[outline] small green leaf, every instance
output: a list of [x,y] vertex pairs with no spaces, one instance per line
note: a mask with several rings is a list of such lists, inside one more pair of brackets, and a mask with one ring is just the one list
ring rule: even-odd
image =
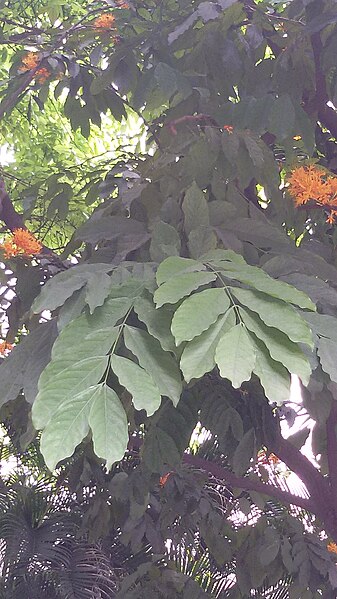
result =
[[194,181],[191,186],[187,189],[182,206],[182,209],[184,213],[184,228],[187,235],[189,235],[192,231],[201,227],[209,227],[209,219],[208,206],[205,194],[200,189]]
[[280,546],[280,538],[274,538],[269,541],[260,549],[259,556],[260,561],[263,566],[267,566],[273,562],[276,558],[279,552]]
[[252,341],[255,345],[256,357],[255,365],[253,370],[260,380],[266,396],[271,402],[275,402],[279,405],[282,405],[285,401],[289,400],[290,394],[290,376],[288,370],[279,362],[272,359],[265,344],[252,333],[250,333]]
[[240,441],[234,453],[233,458],[233,468],[235,473],[240,476],[246,472],[249,468],[251,459],[255,453],[255,433],[252,427],[250,430],[246,432]]
[[121,385],[122,385],[129,391],[133,398],[134,407],[139,410],[145,409],[149,417],[160,407],[161,399],[160,391],[149,374],[142,368],[135,363],[128,359],[120,356],[113,355],[111,358],[111,366],[113,371],[117,376]]
[[245,289],[233,288],[232,292],[239,301],[253,311],[257,313],[266,325],[276,328],[283,332],[293,341],[299,343],[304,343],[313,348],[313,342],[311,330],[306,321],[296,312],[294,308],[285,302],[279,301],[263,293]]
[[190,272],[175,276],[164,283],[155,291],[154,297],[157,307],[159,307],[167,303],[175,303],[201,286],[208,284],[216,279],[216,274],[209,272]]
[[122,404],[114,390],[106,385],[98,385],[92,398],[91,407],[89,417],[89,423],[92,433],[95,454],[106,461],[107,469],[110,469],[112,464],[122,459],[127,448],[128,440],[128,423],[126,414]]
[[140,365],[152,378],[162,395],[170,398],[175,406],[179,401],[182,390],[182,385],[180,372],[176,363],[171,355],[163,350],[159,342],[145,331],[128,326],[124,327],[124,340],[127,347],[136,357]]
[[200,262],[193,260],[189,258],[184,258],[176,256],[172,256],[163,261],[158,267],[156,276],[157,284],[160,285],[168,280],[173,277],[187,273],[194,272],[202,271],[206,269],[205,265]]
[[234,388],[239,388],[243,382],[250,379],[255,363],[256,356],[255,352],[255,348],[244,326],[239,324],[232,328],[221,337],[215,352],[215,360],[219,368],[220,374],[222,378],[226,378],[230,380]]
[[215,366],[215,351],[220,339],[222,335],[235,325],[235,317],[233,309],[224,315],[219,317],[217,321],[213,324],[207,330],[187,344],[182,354],[180,366],[186,382],[190,382],[190,380],[200,378],[206,373],[212,370]]
[[158,339],[163,349],[167,351],[175,351],[175,345],[174,338],[171,332],[172,312],[165,308],[156,309],[152,299],[149,296],[137,298],[134,309],[138,317],[146,326],[150,334],[157,339]]
[[90,312],[92,315],[95,309],[103,304],[105,300],[108,295],[111,285],[111,278],[107,274],[103,272],[104,273],[95,273],[89,277],[86,286],[86,290],[85,301],[89,306]]
[[319,341],[317,352],[319,357],[322,368],[330,377],[332,381],[337,382],[337,343],[336,343],[330,339],[322,337]]
[[190,341],[195,337],[199,335],[217,320],[218,316],[226,312],[230,306],[230,302],[228,296],[223,288],[215,288],[213,289],[208,289],[193,295],[182,303],[173,316],[171,329],[176,341],[177,346],[184,341]]

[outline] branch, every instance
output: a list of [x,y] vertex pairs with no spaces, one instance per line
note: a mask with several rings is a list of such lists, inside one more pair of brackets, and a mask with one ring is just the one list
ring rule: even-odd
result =
[[327,441],[327,452],[329,472],[329,476],[331,488],[335,502],[337,503],[337,438],[336,434],[337,418],[337,402],[333,400],[332,403],[330,413],[326,423]]
[[188,454],[183,454],[183,462],[187,463],[193,466],[208,472],[217,478],[225,480],[233,487],[249,491],[254,491],[274,498],[283,503],[283,502],[297,506],[313,513],[316,513],[314,502],[309,498],[297,496],[287,491],[284,491],[274,486],[257,480],[253,480],[248,477],[239,477],[230,471],[217,464],[211,462],[202,458]]
[[289,469],[297,475],[307,488],[313,507],[312,511],[324,521],[327,522],[334,511],[329,482],[301,452],[287,440],[283,438],[280,433],[274,443],[267,448],[271,450],[289,467]]

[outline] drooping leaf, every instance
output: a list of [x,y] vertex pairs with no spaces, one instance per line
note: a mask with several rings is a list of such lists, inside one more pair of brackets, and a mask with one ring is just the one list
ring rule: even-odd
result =
[[216,348],[222,335],[235,325],[235,316],[232,310],[224,315],[220,316],[216,322],[200,335],[187,344],[182,354],[180,365],[182,372],[187,383],[194,379],[200,378],[206,373],[212,370],[215,366],[215,354]]
[[127,347],[136,357],[140,365],[152,378],[159,390],[161,394],[170,398],[175,406],[178,402],[182,391],[182,384],[179,369],[175,361],[169,353],[163,350],[158,340],[151,336],[145,331],[128,326],[124,328],[124,340]]
[[104,384],[97,386],[96,390],[92,397],[88,422],[91,429],[94,448],[96,455],[105,460],[107,468],[110,469],[112,464],[122,459],[127,448],[128,440],[128,423],[126,414],[122,404],[114,390]]
[[84,286],[93,275],[97,276],[105,274],[112,270],[112,266],[107,264],[87,264],[75,266],[68,270],[57,274],[42,287],[41,292],[34,302],[32,309],[35,313],[39,313],[45,310],[53,311],[58,307],[63,305],[68,298],[77,290]]
[[317,352],[320,359],[320,362],[323,369],[330,377],[332,381],[337,382],[337,343],[330,339],[322,337],[319,341]]
[[209,220],[208,207],[205,195],[200,189],[195,182],[186,191],[182,207],[184,214],[184,228],[187,235],[189,235],[192,231],[201,227],[209,227]]
[[150,296],[138,297],[134,305],[134,309],[139,319],[144,322],[150,334],[157,339],[158,339],[163,349],[167,351],[175,351],[175,345],[174,338],[171,332],[172,312],[165,307],[156,309],[152,299]]
[[235,279],[252,287],[255,289],[273,297],[298,306],[302,308],[314,311],[317,309],[308,296],[302,292],[291,286],[286,283],[273,279],[267,275],[264,271],[259,268],[250,266],[239,268],[235,265],[232,269],[226,269],[225,276],[231,279]]
[[258,316],[246,310],[240,308],[240,313],[245,326],[257,336],[267,347],[272,358],[285,366],[290,373],[297,374],[301,379],[304,385],[308,384],[311,372],[311,367],[306,357],[299,347],[293,342],[283,333],[272,327],[267,327]]
[[306,322],[291,306],[284,302],[279,301],[263,293],[250,290],[236,288],[231,291],[242,304],[246,306],[251,310],[257,313],[266,325],[276,328],[283,332],[293,341],[299,343],[304,343],[308,345],[312,348],[313,346],[312,334],[309,327]]
[[111,278],[105,273],[96,273],[89,277],[86,286],[86,290],[85,301],[89,306],[91,315],[97,307],[102,305],[108,295],[111,285]]
[[161,399],[160,391],[149,374],[142,368],[130,360],[119,356],[113,355],[111,358],[111,366],[113,371],[117,376],[120,383],[132,394],[134,406],[138,410],[145,409],[149,417],[160,407]]
[[48,422],[41,436],[41,452],[49,469],[53,472],[58,462],[72,455],[75,449],[88,433],[89,429],[88,419],[90,411],[91,404],[96,390],[95,386],[84,388],[77,394],[73,395],[65,401],[61,403]]
[[208,289],[193,295],[184,301],[174,314],[172,321],[172,332],[178,345],[184,341],[190,341],[195,337],[199,335],[217,320],[218,316],[226,312],[230,306],[230,300],[224,289],[218,288],[213,289]]
[[286,401],[289,400],[290,394],[290,375],[286,368],[279,362],[272,359],[265,344],[261,341],[253,334],[251,334],[252,341],[255,345],[256,359],[253,371],[259,378],[267,398],[272,402],[281,405]]
[[216,364],[218,365],[221,376],[230,380],[234,388],[239,388],[243,382],[250,379],[256,360],[255,348],[244,326],[238,324],[232,328],[222,336],[216,348],[215,357]]

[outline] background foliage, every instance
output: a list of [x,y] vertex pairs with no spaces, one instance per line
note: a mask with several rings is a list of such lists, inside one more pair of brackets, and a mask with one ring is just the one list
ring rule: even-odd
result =
[[[1,0],[0,5],[0,128],[3,165],[0,188],[1,250],[1,420],[5,431],[3,457],[16,456],[15,474],[3,474],[0,495],[0,527],[3,597],[145,597],[302,598],[335,597],[337,585],[337,326],[336,211],[337,138],[336,85],[337,12],[335,0],[254,1],[208,0],[83,1]],[[302,382],[301,405],[293,406],[289,400],[291,375]],[[41,244],[34,250],[26,228]],[[300,451],[304,445],[314,455],[311,461]],[[287,440],[284,430],[296,423]]]

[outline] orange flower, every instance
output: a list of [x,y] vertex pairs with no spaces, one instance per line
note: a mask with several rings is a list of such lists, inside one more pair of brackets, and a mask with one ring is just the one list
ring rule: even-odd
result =
[[164,487],[168,479],[172,473],[173,472],[169,472],[164,475],[160,477],[159,484],[160,487]]
[[228,125],[224,125],[223,128],[223,130],[227,131],[228,133],[232,133],[234,128],[233,127],[233,126]]
[[327,217],[326,219],[326,223],[331,224],[336,224],[337,210],[331,210],[331,211]]
[[327,544],[327,548],[329,552],[337,554],[337,544],[333,542],[330,542]]
[[35,69],[41,61],[41,57],[39,53],[33,52],[29,52],[23,57],[22,61],[22,65],[19,69],[20,72],[26,72],[30,70]]
[[329,188],[325,180],[324,181],[325,172],[312,165],[294,168],[291,175],[288,179],[289,187],[288,186],[289,193],[293,196],[296,207],[305,204],[310,200],[314,200],[319,203],[325,203],[329,197]]
[[8,354],[13,348],[14,347],[13,344],[9,343],[8,343],[5,341],[0,341],[0,354],[1,356],[8,355]]
[[44,67],[42,67],[36,71],[35,77],[38,83],[42,84],[46,82],[50,75],[50,73],[48,69]]
[[115,0],[115,3],[118,8],[127,9],[129,8],[129,4],[126,2],[122,0]]
[[2,244],[0,244],[0,248],[4,249],[5,258],[11,258],[18,255],[23,255],[30,256],[41,253],[42,245],[28,230],[22,229],[15,229],[12,238]]
[[93,26],[97,29],[111,29],[115,21],[115,17],[114,15],[105,13],[106,14],[102,14],[95,19]]

